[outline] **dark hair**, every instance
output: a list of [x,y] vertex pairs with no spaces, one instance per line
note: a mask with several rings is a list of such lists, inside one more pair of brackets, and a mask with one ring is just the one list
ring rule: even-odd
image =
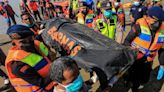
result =
[[63,57],[61,58],[60,58],[54,61],[51,66],[50,69],[50,75],[49,73],[51,80],[52,80],[56,82],[59,82],[60,83],[65,80],[64,76],[63,75],[65,69],[69,69],[69,70],[74,72],[78,70],[76,70],[77,68],[75,67],[78,67],[77,64],[72,58],[68,57]]
[[19,16],[21,16],[21,20],[23,16],[26,15],[30,16],[31,18],[31,16],[28,12],[24,12]]

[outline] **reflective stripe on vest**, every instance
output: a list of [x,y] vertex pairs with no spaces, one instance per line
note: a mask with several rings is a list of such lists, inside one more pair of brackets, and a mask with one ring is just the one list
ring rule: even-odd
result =
[[132,47],[137,48],[141,51],[144,55],[145,56],[147,57],[147,61],[153,61],[156,55],[157,51],[161,48],[163,43],[164,43],[164,25],[162,25],[158,31],[156,33],[153,41],[152,42],[151,32],[147,24],[147,23],[144,18],[142,18],[138,20],[137,23],[139,23],[141,30],[141,34],[133,40],[132,44],[131,42]]
[[[97,25],[101,33],[101,34],[114,40],[115,36],[116,25],[117,17],[113,17],[112,19],[114,19],[114,24],[111,25],[110,23],[108,24],[107,24],[100,19],[96,20]],[[102,23],[102,27],[101,25]]]
[[86,24],[89,24],[93,22],[94,15],[92,14],[87,14],[85,21]]

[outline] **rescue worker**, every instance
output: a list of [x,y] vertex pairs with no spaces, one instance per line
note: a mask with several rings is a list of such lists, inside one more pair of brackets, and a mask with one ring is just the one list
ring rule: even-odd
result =
[[76,15],[76,19],[78,23],[87,25],[88,27],[92,28],[92,26],[93,20],[95,16],[93,12],[93,11],[88,8],[86,3],[84,2],[80,2],[79,7],[80,5],[79,13]]
[[11,6],[9,5],[8,0],[4,0],[4,8],[7,12],[9,19],[9,25],[11,25],[11,23],[10,19],[11,19],[14,25],[17,24],[15,18],[15,14],[17,17],[18,15],[17,16],[16,14]]
[[118,17],[118,20],[121,24],[124,31],[125,31],[125,15],[124,10],[121,6],[121,4],[120,0],[117,0],[113,2],[112,11],[116,13]]
[[4,2],[0,2],[0,15],[2,15],[5,20],[5,22],[6,22],[8,27],[12,26],[10,24],[9,16],[8,18],[7,11],[4,9],[3,4],[4,6]]
[[[95,31],[99,32],[103,35],[109,38],[115,40],[115,38],[118,43],[122,43],[122,37],[123,35],[121,27],[120,29],[121,25],[121,24],[117,22],[117,17],[116,13],[112,12],[111,10],[109,2],[108,3],[104,2],[102,2],[101,9],[102,14],[101,17],[100,17],[96,20],[94,22],[93,27]],[[117,33],[117,37],[116,35]]]
[[33,0],[30,0],[29,4],[28,5],[32,12],[36,21],[38,21],[38,17],[39,18],[41,22],[42,19],[39,12],[38,7],[39,9],[37,2]]
[[143,17],[145,14],[146,16],[147,8],[146,7],[142,5],[141,0],[132,0],[134,1],[132,6],[130,10],[130,19],[132,23],[132,25],[135,24],[136,20]]
[[71,57],[65,56],[66,57],[62,57],[54,61],[51,66],[50,71],[50,77],[53,81],[57,83],[54,87],[54,91],[52,92],[88,92],[86,88],[85,90],[84,83],[84,82],[81,75],[80,74],[78,66],[76,63],[76,61],[74,61]]
[[[9,88],[10,86],[8,77],[5,72],[1,69],[0,70],[0,75],[4,80],[4,86],[0,87],[0,91],[2,91]],[[6,55],[4,53],[0,47],[0,66],[4,66],[5,64]]]
[[133,50],[134,49],[138,51],[138,54],[137,59],[131,67],[128,72],[129,74],[127,78],[129,82],[130,81],[133,83],[132,90],[134,92],[138,92],[138,87],[139,87],[141,83],[147,83],[149,79],[151,70],[152,70],[152,62],[154,59],[159,49],[161,49],[163,44],[164,44],[164,36],[163,32],[164,28],[164,24],[162,24],[164,12],[160,7],[153,7],[148,10],[148,15],[143,17],[143,18],[137,20],[136,23],[132,28],[125,40],[124,44],[128,46],[131,46]]
[[48,57],[48,50],[46,46],[41,42],[36,40],[34,40],[34,34],[28,27],[21,25],[13,25],[15,26],[11,26],[7,31],[8,36],[9,35],[12,40],[12,45],[10,49],[9,50],[5,63],[5,67],[7,71],[8,75],[9,78],[11,83],[14,87],[17,92],[38,92],[42,91],[47,92],[52,92],[54,86],[50,79],[48,75],[51,62]]

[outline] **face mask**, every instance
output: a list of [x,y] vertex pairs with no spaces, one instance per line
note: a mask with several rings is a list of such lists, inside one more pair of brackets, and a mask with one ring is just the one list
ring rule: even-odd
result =
[[105,10],[103,13],[103,14],[106,18],[110,19],[111,15],[112,17],[112,12],[109,10]]
[[136,1],[135,0],[133,4],[136,6],[139,6],[140,4],[140,2]]
[[152,31],[155,31],[156,32],[159,28],[161,26],[161,22],[158,21],[156,22],[150,25],[152,26],[150,27]]
[[33,27],[34,26],[34,22],[31,24],[27,24],[28,27]]
[[79,89],[80,91],[80,89],[83,85],[83,80],[80,74],[72,83],[66,86],[65,86],[61,84],[66,90],[66,92],[77,92]]
[[118,4],[120,3],[116,2],[113,4],[117,7],[120,5]]
[[85,16],[87,14],[87,10],[83,10],[82,12]]

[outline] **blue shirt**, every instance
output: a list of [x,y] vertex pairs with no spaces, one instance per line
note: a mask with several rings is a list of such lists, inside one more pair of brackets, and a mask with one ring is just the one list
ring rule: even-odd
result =
[[143,17],[143,15],[146,15],[147,9],[147,7],[143,6],[142,5],[138,6],[133,5],[130,10],[130,14],[132,14],[132,16],[136,22],[137,18],[138,19]]

